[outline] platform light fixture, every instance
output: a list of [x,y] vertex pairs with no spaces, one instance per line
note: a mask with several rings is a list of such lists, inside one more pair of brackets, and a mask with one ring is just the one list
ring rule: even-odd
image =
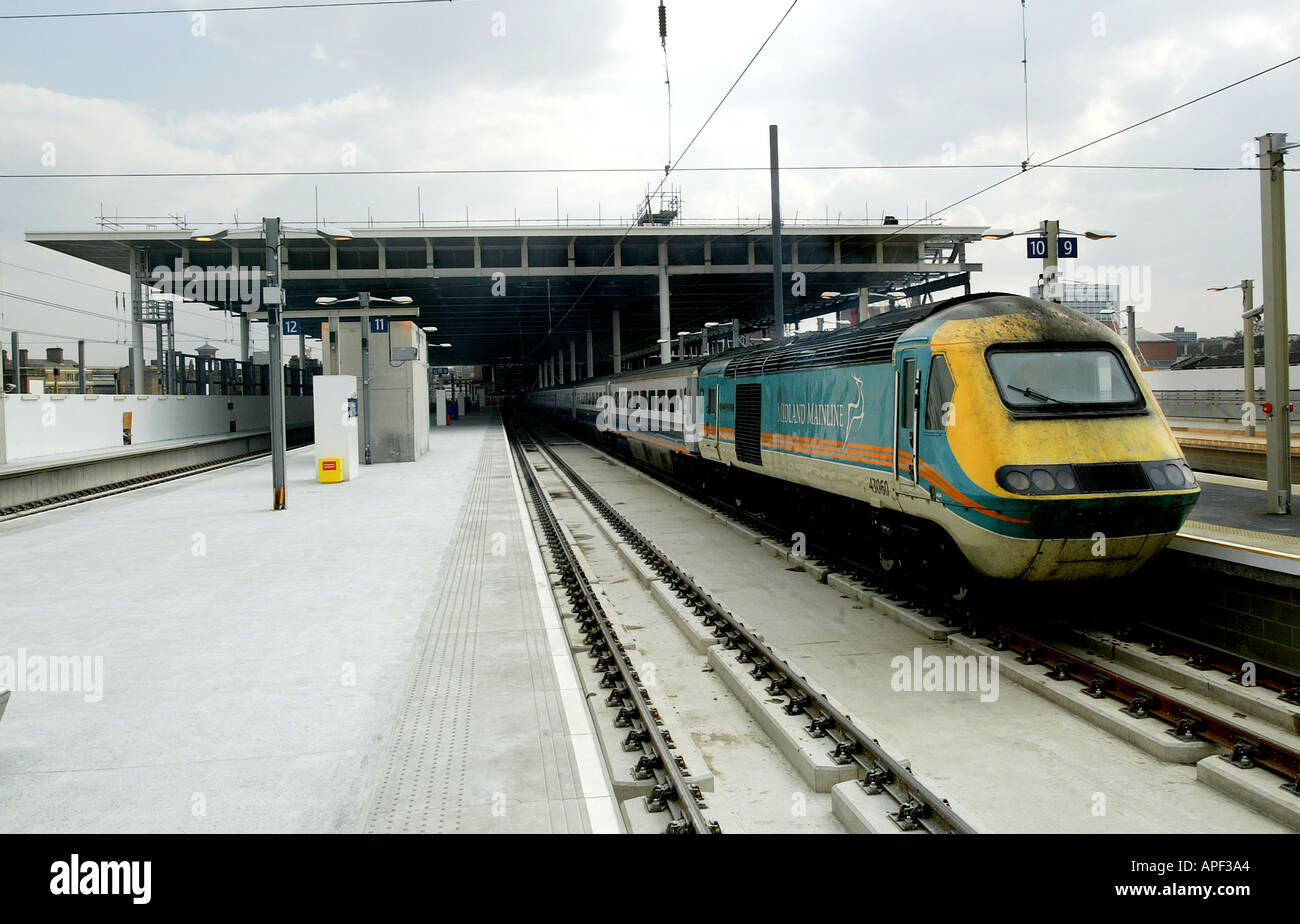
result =
[[[1076,235],[1081,234],[1089,240],[1108,240],[1119,236],[1115,232],[1094,229],[1081,232],[1061,228],[1058,220],[1044,220],[1035,228],[1024,231],[1013,231],[1009,229],[989,229],[982,233],[981,237],[986,240],[1000,240],[1015,236],[1028,235],[1042,235],[1045,240],[1045,247],[1042,255],[1043,271],[1040,280],[1045,295],[1049,300],[1059,303],[1060,299],[1057,295],[1056,284],[1059,280],[1058,273],[1058,242],[1060,234]],[[1076,252],[1072,257],[1078,257]]]

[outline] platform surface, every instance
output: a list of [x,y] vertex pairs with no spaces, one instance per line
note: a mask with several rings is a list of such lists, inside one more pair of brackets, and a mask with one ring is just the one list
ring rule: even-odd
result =
[[430,830],[551,832],[610,829],[616,813],[594,755],[587,710],[574,702],[548,623],[549,590],[525,525],[500,421],[483,411],[431,434],[432,451],[418,462],[367,466],[357,480],[339,485],[316,484],[311,446],[288,455],[288,510],[272,513],[269,461],[261,460],[0,525],[8,581],[0,624],[0,656],[31,664],[56,657],[85,656],[86,679],[102,678],[101,695],[16,688],[0,727],[0,831],[175,832]]
[[1181,532],[1194,534],[1201,533],[1234,535],[1249,543],[1292,553],[1300,553],[1300,512],[1284,515],[1270,514],[1267,509],[1267,485],[1257,480],[1204,473],[1196,473],[1202,491]]

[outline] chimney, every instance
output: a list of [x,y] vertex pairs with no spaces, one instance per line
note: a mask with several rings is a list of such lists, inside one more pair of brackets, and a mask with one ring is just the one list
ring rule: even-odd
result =
[[19,368],[28,366],[29,360],[29,353],[28,349],[19,349]]
[[64,360],[64,352],[62,347],[50,347],[46,349],[47,361],[54,363],[62,363]]

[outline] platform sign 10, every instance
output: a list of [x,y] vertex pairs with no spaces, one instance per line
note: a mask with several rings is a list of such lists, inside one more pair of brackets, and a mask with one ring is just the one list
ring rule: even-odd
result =
[[370,321],[370,331],[373,333],[387,333],[389,329],[389,318],[386,316],[371,316]]
[[286,336],[300,335],[302,333],[301,324],[301,320],[296,318],[284,318],[282,324],[283,334]]
[[[1026,238],[1027,254],[1028,259],[1042,259],[1047,257],[1048,253],[1047,239],[1043,237]],[[1078,254],[1078,237],[1057,237],[1057,258],[1076,258]]]

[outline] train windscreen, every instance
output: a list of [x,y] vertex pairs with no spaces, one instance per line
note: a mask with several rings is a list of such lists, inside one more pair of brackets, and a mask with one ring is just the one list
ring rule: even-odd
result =
[[988,363],[1004,403],[1016,410],[1048,411],[1081,408],[1092,410],[1133,408],[1143,406],[1142,398],[1119,356],[1109,349],[1102,347],[1093,349],[1075,349],[1059,351],[1018,349],[992,350],[988,353]]

